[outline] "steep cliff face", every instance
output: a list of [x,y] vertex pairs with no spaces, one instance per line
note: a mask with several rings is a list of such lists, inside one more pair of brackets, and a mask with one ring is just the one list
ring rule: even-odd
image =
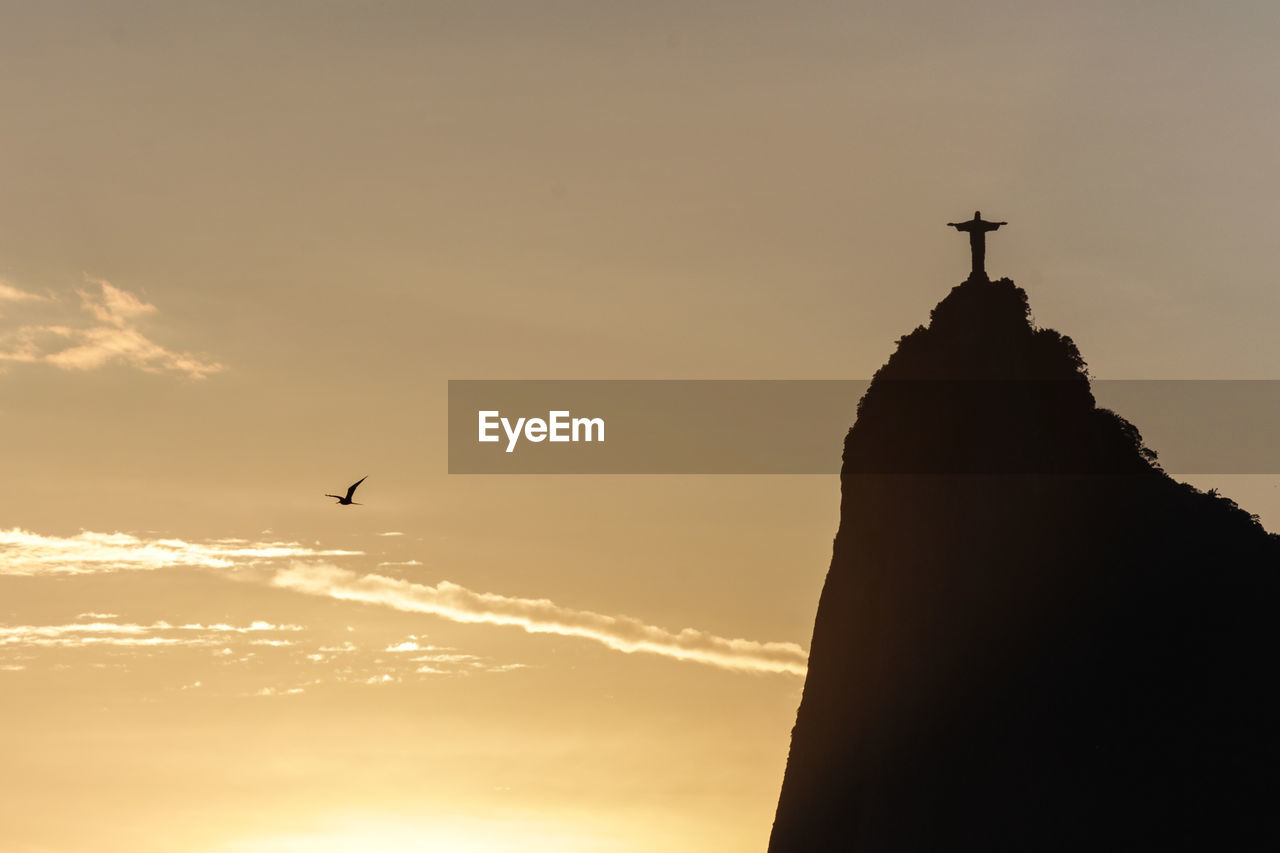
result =
[[769,849],[774,853],[824,851],[1280,849],[1280,822],[1273,817],[1280,788],[1280,707],[1271,688],[1279,635],[1280,541],[1233,503],[1177,483],[1160,471],[1135,428],[1116,414],[1095,408],[1083,362],[1071,339],[1030,324],[1026,293],[1006,279],[960,284],[934,309],[930,324],[904,337],[867,392],[845,443],[840,525],[813,635],[809,666]]

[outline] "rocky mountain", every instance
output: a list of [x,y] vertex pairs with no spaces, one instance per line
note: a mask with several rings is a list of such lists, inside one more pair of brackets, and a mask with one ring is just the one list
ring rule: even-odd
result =
[[905,336],[866,392],[845,442],[840,523],[815,625],[809,665],[769,848],[772,853],[833,851],[1280,850],[1280,704],[1272,687],[1280,636],[1280,539],[1230,500],[1178,483],[1166,475],[1132,423],[1095,405],[1084,362],[1070,338],[1032,324],[1026,293],[1011,281],[974,277],[953,289],[932,312],[930,323]]

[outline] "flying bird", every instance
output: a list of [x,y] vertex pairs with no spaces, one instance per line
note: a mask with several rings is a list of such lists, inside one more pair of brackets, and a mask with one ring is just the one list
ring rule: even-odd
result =
[[345,496],[341,496],[333,494],[327,494],[324,496],[335,498],[339,505],[362,505],[352,501],[352,497],[356,489],[367,478],[367,474],[347,489]]

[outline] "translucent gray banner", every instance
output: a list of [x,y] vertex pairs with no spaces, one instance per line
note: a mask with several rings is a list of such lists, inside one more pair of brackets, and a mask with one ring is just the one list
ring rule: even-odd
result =
[[[455,474],[835,474],[840,472],[843,440],[855,418],[858,402],[868,388],[869,380],[449,380],[448,471]],[[1135,425],[1165,471],[1182,474],[1280,474],[1280,380],[1095,380],[1091,389],[1099,407],[1111,409]],[[1070,383],[984,383],[985,400],[1052,396]],[[919,383],[918,393],[935,393],[934,383]],[[968,393],[959,381],[947,384]]]

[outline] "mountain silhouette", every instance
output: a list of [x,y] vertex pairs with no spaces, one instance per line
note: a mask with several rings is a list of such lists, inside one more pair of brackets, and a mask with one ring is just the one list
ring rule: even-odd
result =
[[771,853],[841,851],[1280,850],[1280,706],[1271,685],[1280,636],[1276,618],[1280,540],[1230,500],[1177,482],[1166,475],[1132,423],[1095,405],[1084,362],[1070,338],[1032,324],[1026,293],[1011,281],[973,276],[934,308],[930,323],[903,337],[866,392],[844,446],[840,523],[814,629],[809,665],[769,847]]

